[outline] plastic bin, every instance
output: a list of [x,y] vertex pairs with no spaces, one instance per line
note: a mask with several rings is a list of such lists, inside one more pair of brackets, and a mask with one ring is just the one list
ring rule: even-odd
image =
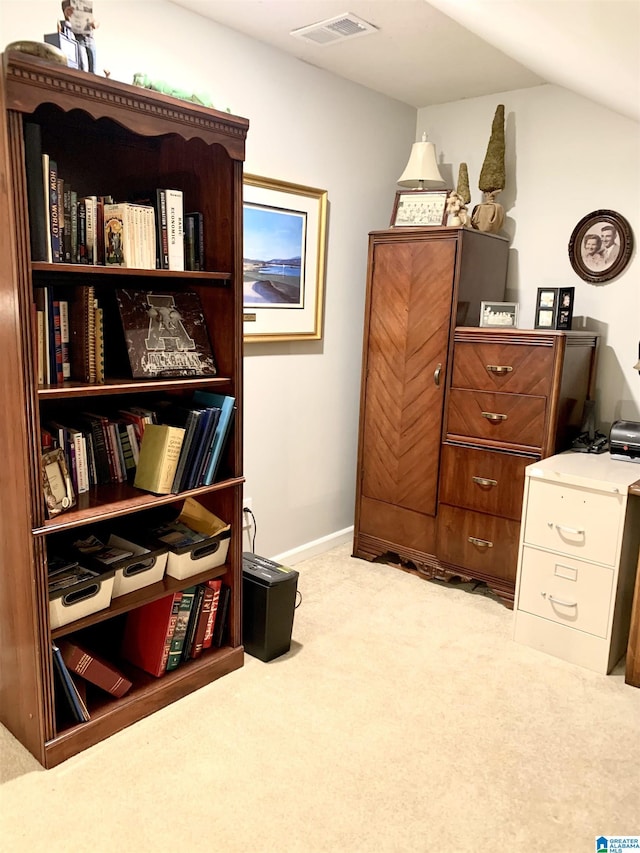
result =
[[108,607],[111,603],[115,572],[111,569],[102,573],[85,570],[92,576],[64,588],[49,590],[50,625],[52,630]]
[[243,644],[247,653],[265,662],[269,661],[286,653],[290,649],[294,616],[298,577],[298,572],[268,559],[249,552],[243,552]]
[[166,574],[177,579],[184,579],[224,564],[229,549],[231,530],[228,528],[215,535],[209,536],[195,532],[180,522],[172,522],[152,531],[152,535],[161,543],[168,548],[168,556],[166,568]]

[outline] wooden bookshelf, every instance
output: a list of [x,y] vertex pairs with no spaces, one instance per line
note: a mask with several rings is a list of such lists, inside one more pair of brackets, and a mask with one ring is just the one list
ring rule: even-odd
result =
[[[45,767],[51,767],[198,688],[242,666],[241,612],[242,552],[242,176],[248,120],[143,89],[51,63],[13,51],[2,56],[0,155],[0,204],[6,213],[0,235],[0,335],[3,342],[0,377],[4,395],[0,415],[0,434],[5,454],[1,483],[0,552],[0,664],[2,668],[0,703],[2,722]],[[88,403],[147,405],[147,401],[165,396],[187,403],[198,389],[235,397],[235,416],[225,451],[222,480],[178,495],[154,495],[125,484],[95,487],[80,495],[76,507],[49,519],[45,511],[40,466],[40,419],[88,407]],[[73,287],[82,284],[109,298],[116,288],[143,290],[193,290],[199,294],[218,372],[216,376],[136,380],[107,370],[104,385],[69,380],[60,385],[38,385],[35,290],[45,285]],[[28,193],[24,122],[39,125],[43,147],[80,195],[105,194],[127,201],[144,187],[182,189],[186,211],[201,211],[205,225],[205,271],[146,270],[32,260]],[[231,525],[231,541],[224,565],[179,581],[169,577],[113,600],[107,608],[52,630],[50,622],[47,580],[47,552],[69,530],[85,531],[115,519],[137,521],[158,507],[178,509],[190,495]],[[112,630],[115,642],[127,613],[164,595],[220,576],[232,589],[227,643],[157,679],[129,666],[133,687],[121,700],[105,694],[91,701],[89,722],[70,726],[56,718],[51,641],[75,631],[100,630],[108,642]]]

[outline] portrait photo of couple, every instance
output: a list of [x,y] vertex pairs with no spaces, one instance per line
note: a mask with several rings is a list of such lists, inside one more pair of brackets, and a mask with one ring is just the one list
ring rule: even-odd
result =
[[619,256],[620,250],[620,244],[617,230],[614,225],[605,222],[595,224],[583,238],[582,247],[582,258],[586,267],[595,272],[604,270],[611,266]]

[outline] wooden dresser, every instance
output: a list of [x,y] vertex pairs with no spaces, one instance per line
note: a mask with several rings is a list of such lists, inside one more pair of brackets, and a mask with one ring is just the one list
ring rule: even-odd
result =
[[446,574],[461,575],[485,581],[504,599],[512,602],[515,585],[525,467],[533,461],[566,449],[580,428],[585,400],[590,394],[594,380],[597,339],[592,333],[531,331],[516,329],[456,328],[446,408],[439,491],[437,557]]
[[370,560],[381,557],[427,577],[476,579],[487,582],[511,607],[514,594],[525,465],[563,449],[581,425],[584,403],[594,384],[597,336],[590,333],[478,328],[481,301],[501,301],[504,297],[508,243],[502,238],[466,229],[394,229],[370,234],[353,555]]

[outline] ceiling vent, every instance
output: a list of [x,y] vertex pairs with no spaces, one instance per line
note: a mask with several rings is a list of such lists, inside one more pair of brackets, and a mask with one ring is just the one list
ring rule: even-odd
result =
[[378,28],[364,21],[351,13],[346,13],[336,17],[291,31],[291,36],[322,46],[352,38],[377,32]]

